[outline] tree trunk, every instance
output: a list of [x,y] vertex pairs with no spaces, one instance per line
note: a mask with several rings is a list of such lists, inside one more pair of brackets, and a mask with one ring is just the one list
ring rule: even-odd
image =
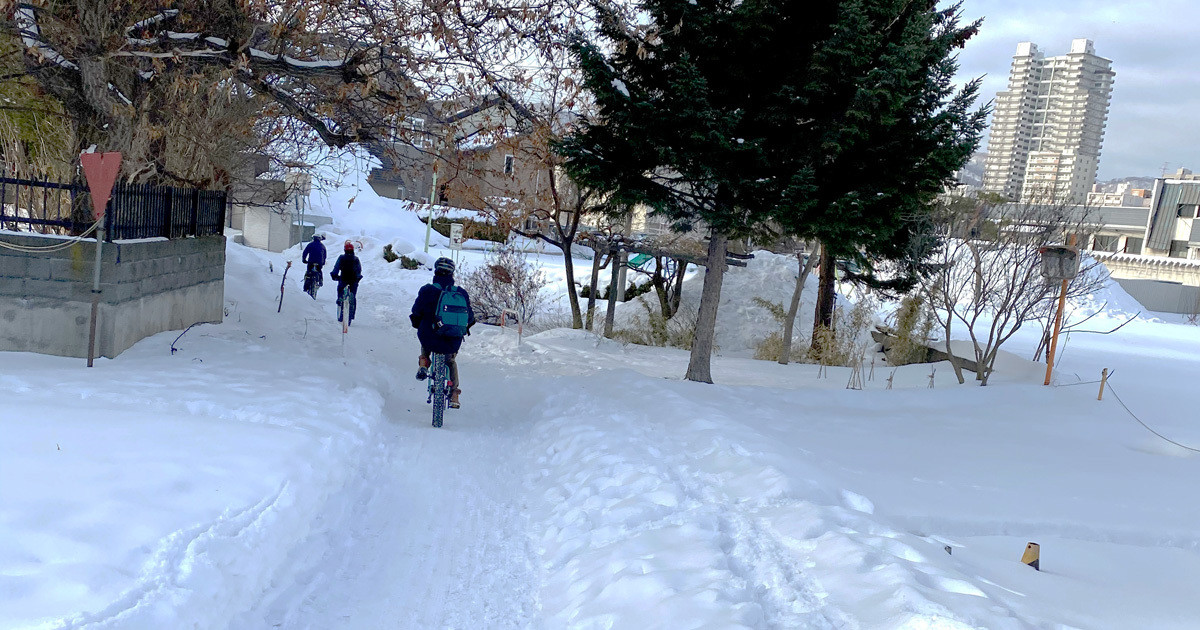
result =
[[602,255],[598,249],[594,249],[594,256],[592,266],[592,270],[586,317],[586,329],[590,331],[594,328],[594,317],[599,274],[601,266],[600,263]]
[[[946,353],[960,385],[965,383],[962,366],[952,351],[950,339],[951,331],[950,324],[944,327]],[[947,317],[951,317],[954,315],[948,314]]]
[[669,320],[673,315],[669,300],[668,279],[663,273],[663,268],[666,257],[662,256],[655,256],[655,268],[650,280],[659,302],[661,315],[664,320]]
[[833,314],[835,302],[835,262],[833,257],[823,245],[820,256],[819,290],[816,304],[813,327],[812,343],[811,347],[814,353],[819,355],[823,350],[820,346],[820,331],[822,327],[832,330],[833,324]]
[[727,236],[714,232],[710,239],[706,263],[706,271],[690,358],[685,378],[697,382],[712,383],[711,372],[711,357],[715,333],[715,327],[723,277],[726,264]]
[[572,329],[583,329],[583,324],[582,315],[579,304],[578,293],[574,281],[574,271],[571,248],[573,243],[569,240],[564,239],[561,247],[564,258],[564,266],[567,283],[567,293],[572,315]]
[[687,261],[676,259],[676,272],[672,282],[674,286],[670,301],[671,311],[671,318],[679,311],[681,300],[682,290],[687,268],[689,264]]
[[790,360],[792,335],[800,301],[807,277],[811,274],[813,268],[819,258],[819,252],[813,252],[808,256],[808,260],[803,264],[799,264],[801,256],[797,255],[798,261],[799,275],[797,279],[788,312],[784,323],[783,336],[782,340],[783,344],[779,363],[786,366]]
[[604,336],[608,338],[612,338],[615,315],[616,293],[616,288],[620,267],[618,256],[619,256],[619,250],[615,249],[610,252],[611,275],[611,279],[606,317],[605,322]]

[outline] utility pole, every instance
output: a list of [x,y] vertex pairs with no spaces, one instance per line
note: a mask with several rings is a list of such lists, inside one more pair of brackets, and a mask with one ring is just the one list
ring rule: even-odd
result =
[[431,228],[433,217],[433,209],[437,188],[438,164],[436,156],[435,156],[432,168],[432,172],[431,189],[429,202],[430,206],[429,213],[427,220],[427,227],[425,236],[424,253],[428,253]]
[[1043,385],[1050,385],[1055,358],[1057,342],[1060,333],[1065,305],[1065,300],[1070,280],[1078,273],[1079,263],[1078,252],[1075,248],[1076,238],[1075,234],[1070,234],[1067,247],[1043,248],[1042,254],[1044,274],[1049,278],[1061,280],[1061,284],[1052,335],[1047,354],[1047,366]]

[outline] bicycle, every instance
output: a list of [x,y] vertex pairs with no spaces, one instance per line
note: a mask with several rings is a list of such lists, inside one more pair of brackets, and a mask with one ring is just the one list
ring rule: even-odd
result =
[[454,383],[450,380],[449,367],[446,362],[446,354],[431,353],[430,358],[431,363],[428,374],[428,394],[427,403],[433,404],[432,427],[439,428],[443,426],[443,416],[446,408],[449,394],[454,389]]
[[309,263],[307,272],[304,279],[303,290],[311,296],[315,300],[317,291],[323,284],[323,278],[320,266],[314,263]]
[[355,297],[351,290],[351,286],[347,284],[343,288],[341,297],[337,300],[338,312],[338,318],[343,324],[343,334],[347,333],[349,325],[355,312]]

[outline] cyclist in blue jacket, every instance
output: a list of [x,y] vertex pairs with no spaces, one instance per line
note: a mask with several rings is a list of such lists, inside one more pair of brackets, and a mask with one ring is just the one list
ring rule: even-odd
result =
[[[331,273],[331,279],[338,281],[337,291],[339,308],[337,321],[343,321],[343,315],[348,316],[347,325],[354,320],[356,309],[356,295],[359,284],[363,276],[361,262],[355,255],[353,243],[347,239],[344,245],[344,252],[337,260]],[[349,304],[343,304],[342,297],[345,287],[349,287]]]
[[309,293],[315,299],[316,291],[322,284],[323,267],[327,257],[327,251],[323,244],[324,236],[314,234],[311,241],[304,249],[302,253],[302,263],[308,265],[304,281],[304,290]]
[[[419,368],[416,378],[423,381],[428,375],[428,369],[431,365],[430,354],[435,353],[445,355],[453,387],[447,405],[452,408],[460,408],[461,385],[455,357],[461,346],[464,337],[440,334],[435,328],[437,308],[443,292],[455,286],[453,275],[455,268],[454,262],[450,258],[441,257],[435,262],[433,281],[421,288],[413,305],[410,320],[417,333],[421,346],[421,354],[419,358]],[[455,288],[466,297],[468,321],[466,334],[470,335],[469,328],[475,324],[475,317],[466,291],[460,287]]]

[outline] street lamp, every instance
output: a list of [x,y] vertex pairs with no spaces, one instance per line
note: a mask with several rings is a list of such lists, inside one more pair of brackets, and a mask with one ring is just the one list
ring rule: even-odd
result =
[[1044,246],[1038,249],[1041,255],[1042,275],[1050,280],[1060,280],[1061,284],[1052,337],[1050,343],[1047,356],[1047,364],[1044,385],[1050,385],[1058,336],[1060,332],[1068,284],[1078,273],[1080,265],[1079,251],[1074,246],[1075,236],[1071,234],[1069,246],[1057,245]]

